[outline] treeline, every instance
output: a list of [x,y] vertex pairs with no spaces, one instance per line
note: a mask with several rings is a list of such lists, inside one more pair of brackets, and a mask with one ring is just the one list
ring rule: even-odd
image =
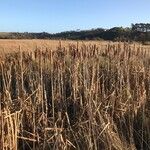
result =
[[140,24],[132,24],[132,26],[130,28],[116,27],[110,29],[106,29],[100,28],[88,30],[78,31],[70,31],[53,34],[45,33],[47,32],[37,33],[27,33],[29,32],[21,33],[6,33],[0,34],[0,38],[3,39],[62,39],[81,40],[103,40],[122,41],[140,41],[144,42],[146,41],[150,41],[150,24],[138,23]]
[[0,39],[51,39],[52,38],[52,34],[46,33],[47,32],[37,33],[33,33],[23,32],[25,33],[13,32],[6,33],[2,32],[4,33],[0,33]]

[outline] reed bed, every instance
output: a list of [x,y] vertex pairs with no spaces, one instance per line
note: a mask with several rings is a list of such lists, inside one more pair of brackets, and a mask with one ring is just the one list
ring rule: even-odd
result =
[[53,49],[48,47],[40,49],[38,46],[35,50],[27,51],[23,51],[21,47],[15,52],[6,54],[1,57],[0,64],[0,150],[46,150],[50,149],[61,150],[71,150],[75,149],[82,150],[150,150],[150,48],[145,48],[140,45],[131,45],[127,43],[109,44],[103,46],[95,44],[83,44],[79,46],[79,42],[66,46],[62,46],[61,40],[57,47]]

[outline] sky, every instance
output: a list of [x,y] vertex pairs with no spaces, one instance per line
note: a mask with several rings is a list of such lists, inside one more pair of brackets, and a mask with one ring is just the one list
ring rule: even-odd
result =
[[76,30],[78,29],[83,30],[95,28],[109,28],[117,26],[129,27],[133,23],[150,23],[150,0],[0,0],[0,32],[46,32],[53,33],[71,30]]

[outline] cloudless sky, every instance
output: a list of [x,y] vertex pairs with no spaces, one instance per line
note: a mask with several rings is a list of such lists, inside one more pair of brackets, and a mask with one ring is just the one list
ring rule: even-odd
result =
[[116,26],[122,26],[124,27],[129,26],[133,23],[139,23],[141,22],[146,23],[150,23],[150,0],[0,0],[0,32],[48,32],[52,33],[64,31],[69,30],[98,28],[98,27],[109,28]]

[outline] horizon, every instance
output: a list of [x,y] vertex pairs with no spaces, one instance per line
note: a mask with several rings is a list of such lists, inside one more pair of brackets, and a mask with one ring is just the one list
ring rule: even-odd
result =
[[67,32],[76,31],[80,31],[78,32],[83,31],[93,30],[94,28],[94,30],[99,29],[103,29],[108,30],[112,28],[119,27],[127,28],[131,28],[131,24],[132,24],[131,22],[130,26],[114,26],[110,28],[105,28],[100,26],[100,27],[93,28],[83,29],[78,29],[70,30],[72,29],[68,30],[65,30],[58,32],[53,33],[44,31],[38,32],[31,32],[33,31],[30,32],[26,31],[20,32],[12,31],[14,32],[8,31],[0,31],[0,33],[43,33],[43,32],[51,34],[55,34],[63,32]]
[[47,0],[43,1],[35,0],[30,1],[28,0],[25,1],[21,0],[15,0],[13,1],[7,0],[0,2],[0,11],[1,9],[0,18],[1,18],[0,29],[1,32],[18,32],[23,33],[21,32],[38,33],[45,32],[53,34],[67,31],[86,30],[94,29],[99,28],[109,29],[115,27],[130,27],[132,23],[146,22],[150,22],[150,16],[149,18],[150,11],[149,7],[150,1],[144,2],[140,0],[133,0],[132,2],[129,0],[124,1],[117,0],[113,1],[109,0],[102,1],[96,0],[83,0],[81,1],[77,0],[73,1],[65,0],[60,1],[58,0],[50,0],[52,1]]
[[[67,30],[53,33],[44,31],[38,32],[31,32],[33,31],[30,32],[26,31],[20,32],[12,31],[14,32],[9,31],[5,31],[7,32],[3,31],[1,32],[0,30],[0,33],[44,33],[53,34],[57,34],[65,32],[74,32],[87,31],[99,29],[109,30],[116,27],[122,28],[120,27],[125,28],[131,28],[131,25],[135,23],[131,23],[130,26],[114,26],[110,28],[99,27],[95,28],[84,29],[80,30],[80,29],[71,30]],[[139,24],[138,22],[137,24]]]

